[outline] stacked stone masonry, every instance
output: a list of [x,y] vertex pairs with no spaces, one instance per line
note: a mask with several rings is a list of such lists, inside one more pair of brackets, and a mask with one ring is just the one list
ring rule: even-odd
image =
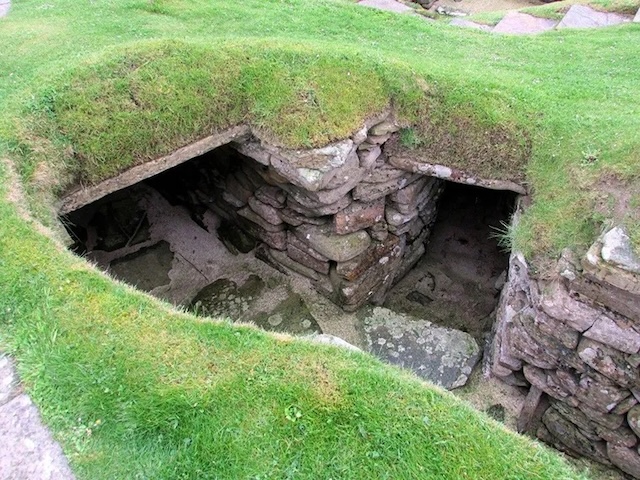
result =
[[200,169],[196,185],[191,184],[188,190],[193,192],[192,204],[206,207],[240,228],[261,243],[256,253],[259,258],[284,271],[291,271],[309,278],[318,290],[349,312],[368,302],[381,303],[392,284],[401,278],[420,258],[436,216],[436,204],[444,186],[444,180],[392,166],[385,152],[385,144],[400,128],[388,118],[364,128],[346,140],[313,150],[285,150],[251,137],[232,142],[225,155],[216,157],[215,163]]
[[500,301],[492,350],[491,368],[494,375],[509,383],[529,387],[529,393],[520,417],[519,429],[531,432],[547,443],[575,455],[585,456],[604,464],[611,464],[634,478],[640,477],[640,265],[622,228],[614,228],[596,242],[581,262],[577,261],[568,251],[563,254],[551,279],[533,278],[523,257],[513,253],[510,263],[509,279]]

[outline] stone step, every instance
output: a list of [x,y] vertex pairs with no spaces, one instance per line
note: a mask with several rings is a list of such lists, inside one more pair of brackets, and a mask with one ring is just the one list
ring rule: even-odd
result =
[[633,22],[635,22],[640,23],[640,8],[639,8],[633,20]]
[[361,0],[357,4],[365,6],[382,10],[395,12],[399,13],[412,12],[413,9],[397,1],[393,0]]
[[587,6],[576,4],[571,6],[568,11],[558,25],[557,29],[566,28],[595,28],[615,25],[631,21],[633,19],[629,16],[615,13],[597,11]]
[[519,35],[535,34],[553,29],[557,25],[557,21],[549,19],[541,18],[515,11],[511,11],[494,27],[493,32],[506,34]]

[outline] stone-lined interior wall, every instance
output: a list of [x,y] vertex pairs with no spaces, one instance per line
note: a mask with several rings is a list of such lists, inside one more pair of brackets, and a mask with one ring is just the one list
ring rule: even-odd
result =
[[604,464],[612,464],[636,479],[640,477],[640,262],[632,250],[628,237],[622,228],[614,228],[599,239],[580,262],[568,252],[563,253],[552,279],[533,278],[523,257],[517,254],[511,256],[508,283],[503,291],[498,312],[492,355],[491,373],[509,383],[529,387],[529,392],[519,420],[519,430],[531,432],[547,443],[575,455],[585,456]]
[[[388,289],[410,269],[425,252],[425,244],[436,216],[437,201],[444,187],[443,180],[392,166],[383,150],[384,144],[398,128],[388,120],[360,132],[350,139],[321,149],[291,152],[273,147],[254,139],[229,144],[180,166],[180,171],[149,180],[160,191],[184,191],[184,197],[176,200],[190,205],[192,211],[210,210],[260,243],[255,255],[278,269],[291,270],[310,279],[317,290],[350,312],[368,302],[381,304]],[[241,233],[231,228],[231,242]],[[171,182],[171,189],[163,188],[162,182]],[[184,188],[175,188],[175,181],[184,184]],[[254,248],[249,238],[247,250]]]

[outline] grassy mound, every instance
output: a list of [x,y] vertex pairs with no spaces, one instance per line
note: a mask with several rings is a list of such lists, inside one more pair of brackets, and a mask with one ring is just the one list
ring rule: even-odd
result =
[[579,479],[556,454],[516,435],[442,391],[363,354],[346,352],[217,322],[205,322],[169,309],[166,305],[105,277],[33,229],[6,200],[6,188],[2,188],[0,207],[0,340],[19,358],[22,378],[61,442],[79,478],[170,478],[422,478]]
[[640,25],[629,25],[592,32],[554,32],[534,38],[499,37],[428,23],[420,18],[379,12],[336,0],[243,0],[126,0],[86,3],[62,0],[50,5],[28,0],[17,2],[1,24],[0,93],[0,155],[19,171],[19,181],[3,165],[0,188],[0,345],[17,355],[23,377],[81,475],[88,478],[477,478],[578,478],[557,457],[481,417],[451,397],[368,357],[316,347],[218,323],[202,323],[102,276],[38,232],[38,224],[18,214],[8,198],[21,180],[33,211],[52,225],[51,197],[76,182],[94,183],[230,125],[246,123],[273,141],[288,146],[315,146],[351,134],[369,116],[392,106],[405,126],[404,147],[439,154],[443,163],[502,178],[527,179],[534,201],[511,239],[530,256],[551,256],[563,248],[585,249],[605,222],[626,222],[640,241],[637,206],[640,202],[640,151],[637,76],[640,64],[634,44]]

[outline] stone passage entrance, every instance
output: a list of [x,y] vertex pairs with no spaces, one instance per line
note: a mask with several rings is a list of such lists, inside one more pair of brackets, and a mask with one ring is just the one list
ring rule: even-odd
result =
[[[64,222],[75,241],[74,250],[127,282],[175,304],[189,306],[197,313],[254,322],[263,328],[301,334],[329,332],[391,361],[411,368],[442,385],[452,387],[463,384],[479,355],[478,343],[489,330],[509,259],[493,238],[502,222],[508,222],[516,194],[449,182],[408,168],[405,159],[402,168],[396,167],[384,144],[392,134],[384,129],[372,136],[373,127],[357,141],[353,139],[321,149],[291,153],[266,146],[251,137],[228,143],[64,215]],[[459,348],[466,373],[449,372],[444,379],[437,368],[427,375],[426,356],[418,353],[427,341],[440,344],[443,358]]]

